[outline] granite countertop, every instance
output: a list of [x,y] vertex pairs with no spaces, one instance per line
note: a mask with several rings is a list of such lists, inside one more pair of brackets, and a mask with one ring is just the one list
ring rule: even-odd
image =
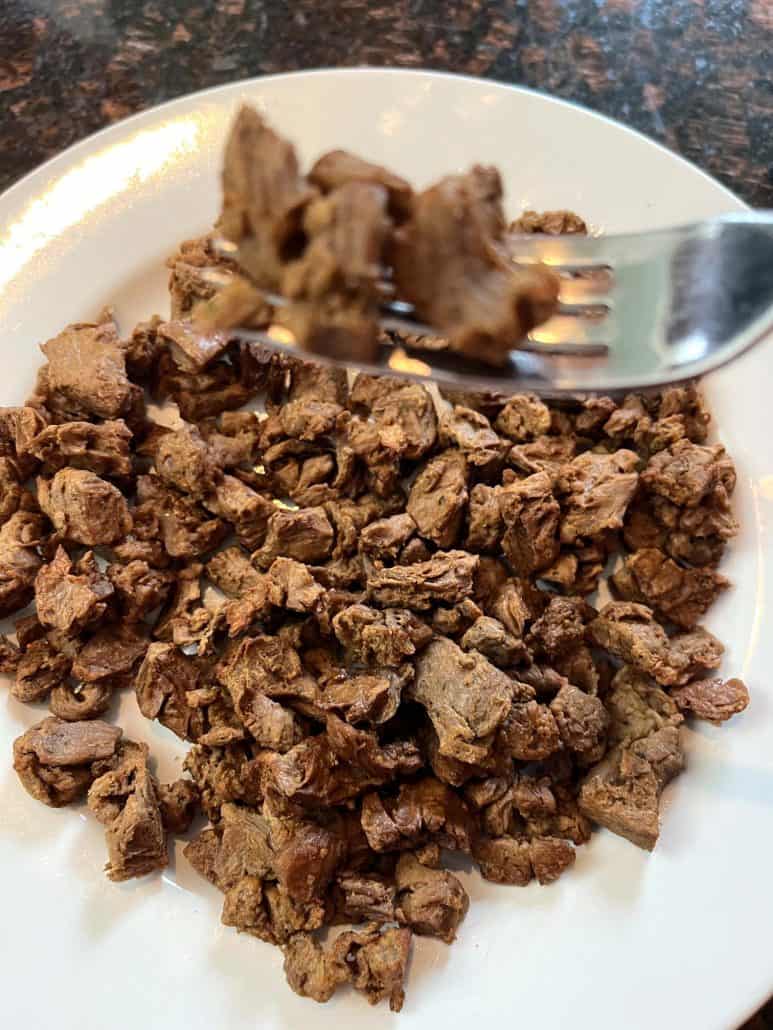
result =
[[[766,0],[457,0],[442,3],[431,0],[336,0],[265,0],[6,0],[0,7],[0,191],[50,156],[105,125],[147,107],[190,91],[254,75],[312,67],[372,64],[443,69],[526,85],[581,103],[635,127],[698,164],[752,205],[773,207],[773,2]],[[773,1006],[768,1006],[744,1030],[773,1030]]]

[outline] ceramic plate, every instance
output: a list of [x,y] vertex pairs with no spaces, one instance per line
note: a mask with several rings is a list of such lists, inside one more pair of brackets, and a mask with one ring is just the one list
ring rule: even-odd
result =
[[[408,977],[406,1006],[398,1017],[345,991],[324,1007],[297,997],[285,986],[279,950],[219,925],[220,897],[177,852],[166,874],[123,885],[107,882],[102,828],[82,809],[48,810],[24,793],[10,767],[11,740],[44,714],[4,697],[0,706],[0,874],[2,1021],[6,1026],[197,1030],[201,1028],[447,1028],[480,1025],[610,1030],[664,1027],[729,1028],[741,1022],[773,989],[771,947],[773,816],[773,642],[767,608],[773,577],[773,403],[773,347],[762,347],[707,383],[720,434],[738,464],[737,514],[743,527],[722,568],[736,584],[712,610],[708,625],[728,644],[724,672],[743,676],[752,690],[751,708],[722,729],[702,725],[687,734],[688,771],[667,791],[661,840],[652,856],[603,831],[579,851],[575,870],[550,887],[498,887],[468,875],[471,908],[454,946],[418,939]],[[570,207],[603,231],[645,229],[740,209],[740,201],[691,165],[617,123],[544,96],[483,81],[408,71],[348,70],[276,76],[203,92],[131,118],[70,149],[0,196],[0,404],[17,404],[27,395],[42,357],[37,346],[69,322],[85,320],[112,303],[123,328],[167,307],[164,260],[181,240],[206,231],[218,209],[220,151],[235,108],[244,100],[259,105],[308,160],[338,145],[392,167],[420,185],[477,161],[499,165],[506,183],[508,209]],[[149,741],[163,778],[180,770],[182,747],[168,731],[141,718],[129,693],[115,714],[129,736]]]

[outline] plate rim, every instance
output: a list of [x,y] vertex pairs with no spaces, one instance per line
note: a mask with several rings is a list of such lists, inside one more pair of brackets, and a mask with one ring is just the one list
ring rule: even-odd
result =
[[28,171],[0,193],[0,204],[9,199],[35,178],[54,170],[56,165],[91,144],[107,138],[114,132],[122,131],[179,103],[228,92],[237,87],[248,87],[252,84],[291,78],[311,78],[319,76],[379,75],[433,79],[437,78],[461,81],[478,85],[485,84],[504,90],[524,94],[577,111],[583,115],[604,122],[650,146],[686,166],[726,194],[727,198],[748,211],[752,207],[732,190],[694,162],[659,141],[613,117],[575,101],[556,96],[547,92],[518,84],[466,74],[422,67],[408,68],[389,66],[356,65],[344,67],[325,66],[247,77],[185,93],[150,106],[109,124],[76,141]]

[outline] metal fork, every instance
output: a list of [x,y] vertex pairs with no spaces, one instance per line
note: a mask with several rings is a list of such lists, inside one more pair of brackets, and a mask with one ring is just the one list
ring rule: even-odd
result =
[[[434,380],[468,390],[491,390],[504,393],[527,390],[546,395],[605,393],[656,388],[697,377],[730,362],[773,330],[773,212],[748,212],[724,216],[676,228],[598,238],[513,235],[507,241],[508,254],[517,263],[544,261],[561,276],[560,307],[556,315],[512,349],[505,367],[495,370],[459,357],[437,345],[438,331],[416,320],[412,306],[386,295],[381,311],[381,326],[387,331],[378,364],[351,366],[380,374],[396,374]],[[282,331],[239,331],[239,335],[297,354]],[[287,303],[282,297],[267,294],[267,301],[278,306]],[[309,359],[331,361],[304,353]]]

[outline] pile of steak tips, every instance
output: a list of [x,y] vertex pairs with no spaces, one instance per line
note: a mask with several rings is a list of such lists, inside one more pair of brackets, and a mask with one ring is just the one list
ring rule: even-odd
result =
[[[207,238],[184,243],[171,262],[171,321],[153,318],[122,338],[108,313],[95,324],[75,324],[42,346],[46,361],[27,406],[0,410],[0,614],[20,613],[13,638],[0,638],[0,670],[12,677],[11,694],[51,712],[15,740],[13,765],[30,796],[53,807],[83,800],[105,827],[111,880],[142,876],[166,866],[168,834],[183,834],[200,810],[210,823],[184,847],[190,864],[224,893],[222,922],[282,948],[288,984],[298,993],[324,1002],[344,983],[398,1011],[413,934],[454,941],[469,904],[462,883],[442,865],[447,850],[468,855],[486,879],[503,884],[551,883],[571,866],[595,824],[651,849],[657,840],[660,792],[684,764],[679,730],[686,716],[722,722],[748,703],[742,682],[715,678],[724,648],[699,622],[727,581],[716,568],[737,527],[730,508],[735,472],[722,446],[706,444],[708,416],[694,387],[673,388],[655,396],[547,405],[535,397],[450,396],[403,380],[346,375],[256,348],[228,332],[202,333],[190,321],[197,304],[217,305],[215,270],[230,271]],[[161,785],[151,771],[148,748],[105,720],[115,691],[134,690],[140,711],[189,743],[183,780]],[[524,216],[531,230],[582,228],[574,215]],[[168,426],[149,421],[146,398],[178,407]],[[589,600],[611,568],[612,599],[598,611]],[[317,930],[340,923],[347,927],[323,943]]]

